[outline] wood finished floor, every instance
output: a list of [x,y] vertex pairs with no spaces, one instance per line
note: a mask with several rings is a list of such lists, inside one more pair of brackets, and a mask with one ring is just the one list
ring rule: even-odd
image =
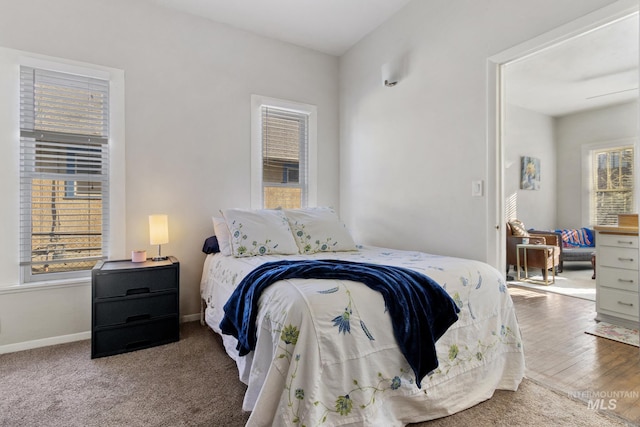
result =
[[[595,303],[587,300],[510,285],[509,289],[516,308],[524,343],[527,377],[546,385],[558,391],[577,397],[590,393],[619,392],[632,392],[637,396],[640,392],[640,348],[587,334],[585,330],[595,323]],[[615,400],[615,409],[611,411],[636,425],[640,425],[640,397],[621,397]]]

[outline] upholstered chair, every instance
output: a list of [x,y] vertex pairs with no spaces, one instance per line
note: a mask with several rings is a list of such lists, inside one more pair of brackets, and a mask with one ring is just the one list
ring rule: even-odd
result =
[[[527,250],[527,269],[540,268],[546,282],[549,270],[560,264],[561,244],[559,237],[556,233],[545,233],[541,232],[529,233],[520,220],[511,220],[506,224],[507,275],[511,266],[517,267],[517,258],[516,245],[525,243],[557,246],[554,252],[552,249],[542,250]],[[524,256],[522,248],[520,254],[520,263],[522,268],[524,265]]]

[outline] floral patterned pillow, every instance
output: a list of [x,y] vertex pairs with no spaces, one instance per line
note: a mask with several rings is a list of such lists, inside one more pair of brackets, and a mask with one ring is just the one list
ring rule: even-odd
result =
[[356,250],[356,246],[352,237],[345,225],[339,218],[335,211],[331,208],[327,207],[316,207],[291,210],[285,210],[291,228],[297,245],[301,253],[306,254],[310,254],[318,252],[341,251],[347,251]]
[[230,233],[232,253],[235,257],[245,257],[261,255],[282,254],[298,254],[298,248],[294,239],[288,222],[282,210],[259,210],[227,209],[222,212]]

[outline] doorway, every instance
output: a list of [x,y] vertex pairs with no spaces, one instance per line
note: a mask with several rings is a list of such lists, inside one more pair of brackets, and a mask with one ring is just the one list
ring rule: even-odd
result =
[[[637,41],[638,9],[637,2],[621,1],[493,57],[489,61],[490,126],[489,131],[490,146],[495,141],[495,159],[495,182],[490,178],[487,185],[495,188],[495,200],[489,200],[490,218],[496,219],[488,226],[496,231],[490,234],[495,241],[489,241],[489,260],[501,270],[506,271],[505,225],[508,215],[516,215],[532,228],[554,229],[584,224],[583,201],[589,199],[582,181],[581,146],[611,138],[585,131],[582,137],[574,130],[581,128],[578,121],[585,120],[597,110],[606,111],[610,106],[626,104],[632,113],[629,125],[636,130],[632,135],[633,143],[637,147],[638,99]],[[600,70],[583,61],[594,57],[594,48],[622,26],[635,23],[635,66],[624,65],[612,58],[599,61]],[[522,156],[538,158],[541,162],[540,191],[526,191],[519,188]],[[565,133],[564,139],[571,139],[575,147],[563,149],[556,147],[559,129]],[[640,188],[636,172],[635,193]],[[571,128],[571,120],[574,127],[573,133],[566,130]],[[571,71],[568,62],[577,69]],[[562,189],[558,184],[566,184],[566,189]],[[586,40],[587,47],[581,47]]]

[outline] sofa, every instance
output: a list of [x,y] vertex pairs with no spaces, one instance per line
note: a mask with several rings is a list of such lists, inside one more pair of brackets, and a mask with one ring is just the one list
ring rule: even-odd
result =
[[595,233],[590,228],[583,228],[573,229],[559,229],[552,231],[548,231],[528,230],[530,234],[544,234],[553,233],[557,234],[561,242],[560,249],[560,257],[559,272],[562,272],[563,268],[564,262],[579,261],[591,261],[593,264],[593,255],[595,252]]
[[584,227],[582,228],[572,228],[559,230],[555,230],[562,237],[562,245],[560,261],[560,267],[566,261],[589,261],[593,262],[593,255],[596,250],[596,235],[591,229]]

